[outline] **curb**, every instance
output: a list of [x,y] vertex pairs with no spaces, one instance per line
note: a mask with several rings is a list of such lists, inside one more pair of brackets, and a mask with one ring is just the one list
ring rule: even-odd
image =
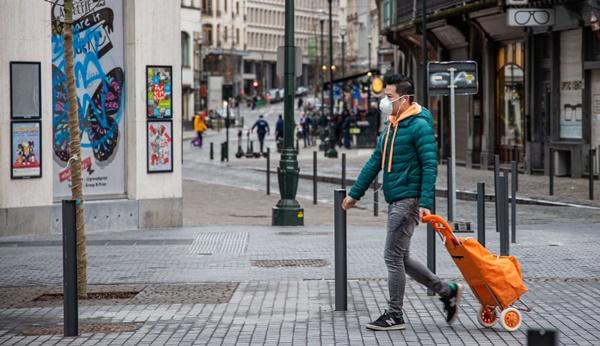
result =
[[[527,205],[551,206],[558,207],[570,207],[591,209],[600,210],[600,207],[582,204],[563,202],[556,202],[539,199],[522,197],[517,197],[516,204]],[[458,200],[473,201],[477,201],[477,194],[475,191],[461,190],[457,190],[456,197]],[[341,178],[330,176],[317,175],[317,181],[322,182],[341,185]],[[436,188],[436,196],[446,198],[448,197],[448,193],[447,189],[440,189]],[[309,180],[313,179],[313,174],[301,174],[298,175],[300,179]],[[490,194],[486,194],[484,199],[488,202],[495,202],[495,196]],[[347,185],[351,185],[355,183],[356,179],[346,178]],[[266,169],[252,168],[255,171],[266,173]],[[276,171],[272,171],[271,174],[276,174]],[[509,195],[509,202],[511,199]]]

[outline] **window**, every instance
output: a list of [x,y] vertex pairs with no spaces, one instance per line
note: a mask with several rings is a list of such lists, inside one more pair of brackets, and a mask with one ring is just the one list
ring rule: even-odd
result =
[[236,2],[236,15],[239,15],[239,2]]
[[228,27],[225,26],[224,29],[224,42],[227,42],[228,38]]
[[181,32],[181,50],[182,54],[181,61],[182,66],[187,67],[191,66],[190,65],[189,52],[190,54],[190,39],[189,35],[185,32]]
[[224,0],[224,11],[226,14],[227,10],[227,0]]
[[236,44],[239,44],[239,40],[240,34],[239,28],[237,28],[236,31]]
[[212,15],[212,0],[203,0],[202,3],[204,13],[208,15]]
[[203,44],[207,46],[212,46],[213,42],[212,33],[213,35],[212,25],[208,24],[204,24],[206,25],[203,25],[203,37],[204,41]]

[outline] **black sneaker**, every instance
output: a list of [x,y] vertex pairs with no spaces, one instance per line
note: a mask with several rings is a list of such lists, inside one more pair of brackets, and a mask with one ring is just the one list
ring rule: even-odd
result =
[[456,320],[458,313],[458,308],[460,301],[463,288],[461,284],[456,283],[452,282],[449,284],[451,292],[449,296],[444,298],[440,298],[444,305],[444,309],[446,313],[446,323],[451,324]]
[[401,330],[405,329],[405,324],[402,313],[392,313],[385,310],[383,314],[376,320],[372,322],[366,324],[366,328],[373,330],[382,331],[397,330]]

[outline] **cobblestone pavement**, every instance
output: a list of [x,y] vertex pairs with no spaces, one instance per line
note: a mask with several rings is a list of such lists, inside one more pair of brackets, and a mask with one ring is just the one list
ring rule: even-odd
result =
[[[379,344],[512,345],[525,343],[525,332],[529,327],[559,328],[562,344],[595,345],[600,343],[600,319],[596,313],[600,307],[600,242],[596,224],[523,225],[519,230],[519,241],[511,249],[521,262],[530,291],[523,297],[534,310],[524,316],[524,325],[519,332],[509,333],[497,328],[482,330],[475,320],[478,304],[470,292],[465,294],[460,321],[453,328],[444,325],[438,300],[427,296],[421,286],[410,280],[407,292],[406,314],[409,326],[405,332],[376,333],[365,330],[363,325],[386,307],[386,272],[381,253],[385,235],[381,227],[348,226],[349,311],[334,312],[333,232],[331,226],[309,226],[302,228],[270,227],[241,225],[193,227],[177,229],[98,233],[89,235],[88,255],[90,284],[111,284],[235,282],[240,283],[228,304],[159,304],[83,305],[80,310],[82,322],[95,323],[142,322],[138,331],[107,334],[85,334],[78,338],[22,336],[20,331],[32,325],[52,325],[62,321],[61,307],[43,307],[0,310],[0,344],[95,344],[146,344],[167,345],[218,344],[231,345],[254,344],[357,344]],[[59,240],[58,236],[13,238],[0,244],[0,287],[48,287],[61,285],[61,247],[48,240]],[[321,259],[330,263],[324,267],[265,268],[252,266],[252,261],[262,259],[276,260],[293,259]],[[438,273],[445,279],[461,278],[448,255],[438,242]],[[422,261],[425,256],[425,226],[420,226],[414,234],[412,253]],[[494,252],[498,250],[497,234],[489,230],[489,246]]]

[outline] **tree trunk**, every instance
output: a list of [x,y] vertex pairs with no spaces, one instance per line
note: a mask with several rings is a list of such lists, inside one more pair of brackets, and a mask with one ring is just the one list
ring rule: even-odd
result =
[[73,0],[64,0],[64,7],[65,19],[63,35],[64,35],[64,54],[65,58],[68,93],[70,144],[70,148],[71,156],[69,160],[69,166],[71,170],[71,187],[72,197],[76,202],[76,227],[77,249],[77,265],[78,293],[80,298],[87,298],[87,261],[85,239],[85,226],[83,202],[83,191],[81,167],[82,162],[80,140],[80,130],[78,110],[78,102],[76,89],[74,72],[73,31],[72,25],[73,17]]

